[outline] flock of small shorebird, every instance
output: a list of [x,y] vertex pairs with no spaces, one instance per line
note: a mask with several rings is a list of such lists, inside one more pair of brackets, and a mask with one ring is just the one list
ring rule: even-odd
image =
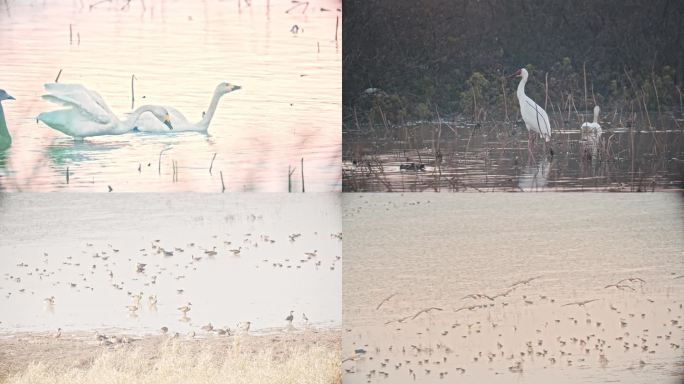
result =
[[[528,327],[532,325],[523,323],[506,324],[492,318],[491,310],[487,316],[488,326],[482,320],[467,324],[467,334],[460,334],[461,340],[468,343],[489,335],[495,340],[478,340],[474,348],[489,347],[489,350],[479,350],[469,357],[472,346],[455,346],[461,324],[457,320],[449,326],[446,316],[469,312],[487,308],[493,309],[499,304],[503,309],[512,303],[504,300],[520,287],[529,285],[542,276],[537,276],[515,282],[500,293],[494,294],[474,293],[463,296],[460,300],[475,300],[479,303],[461,306],[450,311],[437,307],[428,307],[402,317],[384,322],[384,330],[394,334],[389,341],[382,338],[372,340],[374,345],[363,342],[365,338],[359,329],[358,340],[352,342],[353,354],[343,360],[344,374],[351,378],[361,373],[368,384],[375,379],[389,379],[406,381],[446,379],[450,372],[465,374],[467,365],[480,362],[503,363],[510,372],[522,374],[527,364],[548,367],[561,364],[587,366],[596,358],[600,367],[605,368],[609,362],[609,352],[621,349],[626,353],[633,351],[642,354],[633,368],[642,368],[648,364],[645,356],[653,355],[664,347],[681,352],[683,303],[678,298],[665,302],[661,299],[654,300],[643,295],[631,296],[647,305],[656,305],[640,313],[630,313],[621,305],[609,304],[610,315],[589,313],[588,305],[606,299],[595,298],[564,303],[560,307],[576,306],[587,311],[585,320],[572,315],[565,324],[560,316],[535,329],[536,337],[526,340],[524,345],[504,346],[504,339],[510,339],[509,331],[518,332],[518,327]],[[603,289],[623,291],[627,293],[642,293],[647,281],[638,277],[627,277],[615,283],[605,285]],[[521,295],[521,304],[526,307],[542,301],[555,306],[556,300],[545,295]],[[647,317],[662,324],[662,329],[650,329],[628,319],[636,318],[645,323]],[[375,311],[392,304],[400,294],[395,292],[380,301]],[[440,314],[447,328],[442,330],[431,330],[436,324],[431,314]],[[426,329],[423,323],[410,323],[424,315],[428,315],[429,325]],[[558,327],[571,326],[571,335],[563,335]],[[654,315],[654,311],[667,308],[666,314]],[[683,279],[684,275],[672,274],[669,279]],[[429,345],[423,345],[423,336],[427,336]],[[399,332],[415,332],[415,336],[406,335]],[[350,333],[355,330],[347,327],[346,332]],[[408,344],[394,345],[398,341]],[[488,368],[498,373],[496,367]],[[371,336],[377,331],[370,331]]]
[[[191,259],[184,268],[192,268],[204,258],[212,258],[222,253],[228,253],[235,257],[239,257],[247,250],[258,248],[259,243],[274,244],[275,240],[266,235],[259,236],[258,240],[254,239],[251,233],[247,233],[241,245],[236,247],[229,241],[223,241],[225,250],[220,250],[215,246],[208,248],[202,248],[192,243],[187,244],[186,249],[180,247],[166,248],[161,245],[161,240],[152,240],[150,253],[145,248],[139,249],[142,257],[154,254],[167,258],[190,251]],[[305,252],[303,257],[296,259],[287,258],[281,261],[272,261],[268,259],[262,259],[262,263],[270,263],[273,268],[300,269],[308,263],[319,269],[323,261],[316,250],[309,252]],[[108,261],[111,256],[121,251],[108,244],[109,249],[101,250],[92,254],[92,258],[102,260],[111,284],[117,290],[124,291],[124,282],[115,282],[114,266],[122,259],[115,257]],[[234,331],[227,327],[216,327],[209,323],[201,327],[201,331],[222,336],[245,335],[250,332],[251,321],[238,322]],[[149,279],[144,285],[148,287],[157,283],[157,279],[166,268],[156,265],[159,269],[159,273],[148,276],[146,270],[148,264],[128,258],[128,262],[133,263],[133,268],[136,274]],[[131,317],[137,317],[137,312],[143,308],[144,292],[134,293],[127,291],[132,303],[124,308]],[[129,336],[108,336],[97,332],[95,338],[102,345],[125,344],[134,341]],[[46,268],[35,267],[31,270],[29,264],[22,262],[16,266],[28,269],[27,276],[38,275],[40,281],[57,273]],[[188,312],[192,310],[192,302],[176,308],[180,315],[180,322],[189,322]],[[52,312],[57,301],[54,295],[42,300],[47,311]],[[295,311],[292,311],[284,318],[287,330],[294,330]],[[148,309],[156,311],[158,300],[157,294],[150,294],[147,298]],[[66,283],[70,288],[94,290],[93,286],[71,281]],[[23,278],[5,272],[5,280],[20,284]],[[173,338],[181,337],[178,332],[170,333],[168,327],[164,326],[159,329],[162,335],[169,335]],[[82,263],[73,261],[73,256],[68,256],[62,265],[80,267]],[[335,256],[329,266],[330,270],[335,270],[337,263],[341,261],[341,256]],[[302,236],[301,232],[288,235],[289,241],[293,243]],[[309,318],[302,312],[301,317],[304,326],[309,326]],[[98,265],[93,263],[90,267],[90,275],[95,275]],[[58,328],[52,337],[59,339],[62,335],[62,328]],[[87,250],[82,253],[92,253],[93,243],[86,243]],[[78,273],[82,282],[87,282],[89,277],[84,273]],[[331,239],[342,239],[342,233],[332,233]],[[43,253],[43,262],[48,265],[48,252]],[[17,293],[34,293],[21,287]],[[189,331],[187,337],[195,337],[196,331]],[[180,288],[175,291],[181,296],[186,290]],[[10,298],[13,292],[9,290],[4,297]],[[185,275],[179,275],[174,278],[180,281]],[[63,284],[55,281],[54,285]]]

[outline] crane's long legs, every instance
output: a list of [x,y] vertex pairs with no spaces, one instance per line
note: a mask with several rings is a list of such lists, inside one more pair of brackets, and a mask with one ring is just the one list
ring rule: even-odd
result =
[[536,134],[534,134],[530,131],[528,131],[528,144],[529,158],[529,162],[530,166],[531,164],[536,162],[533,151],[534,142],[536,137]]

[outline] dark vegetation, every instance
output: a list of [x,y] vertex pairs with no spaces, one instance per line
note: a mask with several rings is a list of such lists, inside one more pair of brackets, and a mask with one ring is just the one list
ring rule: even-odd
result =
[[430,119],[446,115],[459,115],[477,121],[496,119],[516,119],[518,106],[514,93],[517,82],[504,77],[522,66],[531,71],[526,93],[550,112],[589,111],[597,102],[604,111],[621,110],[648,119],[648,112],[681,114],[684,82],[684,0],[617,0],[601,1],[495,0],[345,0],[343,24],[343,91],[344,119],[346,123],[367,119],[392,126],[409,120]]

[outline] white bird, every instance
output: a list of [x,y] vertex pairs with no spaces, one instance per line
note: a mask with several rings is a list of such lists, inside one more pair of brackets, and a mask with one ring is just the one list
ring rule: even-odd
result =
[[126,306],[126,308],[130,311],[128,312],[134,313],[140,308],[136,305],[129,305],[131,306]]
[[53,296],[49,297],[51,298],[46,298],[43,300],[45,304],[49,306],[54,305],[55,301],[55,297]]
[[[217,85],[212,98],[208,109],[199,122],[195,123],[189,122],[185,116],[179,111],[172,107],[163,107],[170,112],[171,123],[175,132],[183,132],[187,131],[204,132],[208,131],[209,125],[218,105],[219,99],[226,94],[241,89],[241,86],[231,84],[223,82]],[[137,121],[136,130],[142,132],[166,133],[170,131],[149,113],[143,113]]]
[[164,107],[145,105],[134,110],[126,120],[122,121],[112,112],[98,93],[90,90],[79,84],[48,83],[44,85],[47,93],[41,98],[68,108],[40,113],[37,119],[52,128],[77,139],[94,136],[123,134],[132,130],[141,114],[149,111],[159,123],[165,126],[167,130],[172,129],[168,112]]
[[185,306],[184,306],[177,308],[179,311],[183,312],[183,316],[186,316],[187,314],[191,309],[191,304],[189,301],[188,304]]
[[1,102],[3,100],[15,100],[13,96],[8,95],[5,90],[0,89],[0,151],[4,151],[10,147],[12,142],[10,134],[8,130]]
[[601,133],[602,129],[599,123],[598,122],[598,117],[600,110],[600,108],[597,104],[594,108],[594,116],[593,121],[592,123],[586,122],[582,124],[581,129],[584,130],[591,130],[595,132],[593,133]]
[[285,320],[291,325],[294,318],[293,313],[295,312],[291,310],[289,315],[287,316]]
[[214,328],[212,324],[210,323],[209,323],[206,325],[201,327],[201,330],[209,332],[213,330]]
[[592,164],[598,161],[599,157],[599,147],[602,130],[600,125],[598,122],[598,116],[600,109],[598,105],[594,107],[594,118],[593,123],[586,122],[582,124],[580,132],[581,134],[581,158],[584,160],[591,160]]
[[134,306],[140,308],[140,302],[143,296],[143,294],[141,291],[140,294],[136,294],[131,296],[133,303]]
[[246,321],[238,324],[237,327],[241,332],[246,334],[247,333],[249,332],[251,326],[251,322],[250,321]]
[[515,72],[511,77],[522,77],[516,92],[519,101],[521,114],[529,133],[528,148],[533,159],[534,159],[532,152],[531,145],[535,138],[532,132],[535,132],[547,142],[551,140],[551,130],[550,121],[547,114],[544,110],[525,94],[524,88],[529,76],[528,71],[523,68]]

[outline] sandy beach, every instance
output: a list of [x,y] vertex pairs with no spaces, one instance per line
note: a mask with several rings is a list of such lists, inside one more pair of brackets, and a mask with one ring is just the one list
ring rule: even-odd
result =
[[684,283],[681,200],[676,194],[564,194],[431,195],[345,194],[344,213],[343,366],[344,383],[436,383],[447,382],[508,383],[643,383],[648,382],[677,383],[684,377],[682,350],[684,335]]

